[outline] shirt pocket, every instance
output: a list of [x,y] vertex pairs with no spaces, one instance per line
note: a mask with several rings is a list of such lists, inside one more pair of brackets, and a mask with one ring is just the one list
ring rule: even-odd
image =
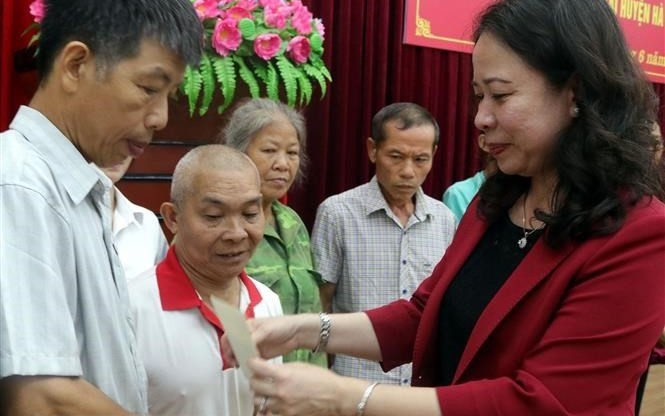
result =
[[297,297],[296,313],[317,313],[322,311],[319,290],[319,285],[322,281],[321,274],[313,270],[300,267],[290,266],[289,271],[292,281],[296,289]]

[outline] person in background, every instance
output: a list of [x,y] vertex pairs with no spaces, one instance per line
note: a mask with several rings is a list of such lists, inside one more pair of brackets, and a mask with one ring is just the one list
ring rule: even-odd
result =
[[132,162],[133,158],[129,157],[120,163],[101,169],[114,185],[110,191],[110,199],[112,214],[112,228],[114,245],[123,267],[127,279],[131,279],[140,273],[152,267],[165,257],[168,247],[164,233],[156,216],[152,211],[133,203],[115,186],[124,176]]
[[[220,139],[223,143],[247,154],[258,168],[261,178],[261,189],[263,209],[266,220],[263,238],[247,267],[247,273],[269,287],[279,295],[284,313],[293,314],[322,311],[319,291],[320,275],[314,270],[311,251],[309,234],[299,215],[291,208],[278,201],[287,194],[293,184],[303,180],[306,164],[306,125],[302,115],[283,103],[265,98],[255,98],[240,102],[232,114],[221,134]],[[283,356],[285,362],[304,361],[327,367],[326,355],[308,350],[297,350]]]
[[202,52],[202,28],[190,0],[45,0],[45,16],[41,22],[37,66],[40,84],[28,106],[21,106],[7,131],[0,135],[0,236],[0,396],[0,413],[15,415],[118,415],[147,412],[145,373],[137,354],[130,321],[125,274],[113,248],[109,198],[112,182],[91,164],[104,168],[141,155],[156,132],[168,123],[168,96],[177,89],[187,65],[197,65]]
[[[213,295],[240,310],[247,318],[279,316],[282,312],[278,296],[267,287],[246,274],[244,268],[261,240],[264,228],[259,175],[252,161],[244,154],[226,146],[213,144],[199,146],[188,152],[176,165],[171,186],[171,201],[162,204],[161,213],[168,228],[177,238],[162,262],[129,282],[129,291],[139,353],[144,361],[148,379],[149,410],[151,414],[166,416],[195,415],[199,416],[238,415],[253,415],[254,406],[247,379],[240,370],[229,366],[220,350],[219,337],[224,331],[224,325],[214,313],[210,299]],[[279,358],[272,361],[281,363]]]
[[484,166],[483,170],[479,171],[471,177],[461,181],[454,183],[446,189],[442,197],[443,202],[454,214],[458,222],[460,221],[471,201],[487,178],[497,172],[496,160],[488,153],[485,143],[485,137],[483,133],[478,136],[478,144],[482,152],[484,160]]
[[367,312],[323,316],[309,314],[249,322],[262,358],[278,355],[292,348],[316,348],[380,361],[385,370],[413,360],[413,387],[377,385],[301,364],[272,365],[258,358],[249,361],[253,374],[251,384],[263,411],[287,415],[348,415],[489,416],[512,415],[634,415],[636,388],[650,353],[665,325],[665,282],[665,207],[662,182],[653,164],[653,137],[645,120],[655,119],[657,104],[651,85],[631,55],[612,7],[604,0],[503,0],[490,4],[475,21],[472,84],[479,103],[474,125],[485,134],[488,149],[497,160],[498,172],[489,177],[468,209],[480,214],[465,216],[441,262],[410,300],[400,300]]
[[[452,240],[455,229],[455,217],[441,202],[425,195],[421,187],[430,171],[439,140],[439,125],[426,109],[414,103],[393,103],[378,111],[372,121],[372,135],[366,142],[369,159],[375,165],[376,175],[367,183],[327,199],[318,208],[312,235],[312,244],[316,269],[323,276],[322,299],[326,312],[355,312],[377,307],[397,299],[408,299],[423,280],[430,274]],[[376,362],[341,355],[335,357],[332,369],[339,374],[393,384],[409,385],[411,381],[411,367],[408,363],[385,374]]]

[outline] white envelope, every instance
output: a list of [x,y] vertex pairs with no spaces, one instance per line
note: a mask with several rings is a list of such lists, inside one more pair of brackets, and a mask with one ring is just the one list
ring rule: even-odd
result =
[[250,332],[246,322],[245,316],[236,308],[218,298],[213,295],[210,298],[213,308],[221,323],[232,347],[241,369],[247,378],[251,378],[251,373],[248,367],[247,363],[250,358],[258,356],[258,351],[254,342],[252,341]]

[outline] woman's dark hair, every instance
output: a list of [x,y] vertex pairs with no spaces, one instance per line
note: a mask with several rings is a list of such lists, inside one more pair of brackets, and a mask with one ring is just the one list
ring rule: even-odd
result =
[[[569,240],[584,240],[596,235],[610,234],[622,226],[628,207],[646,195],[662,196],[663,190],[660,175],[653,161],[654,136],[650,134],[650,121],[656,118],[657,99],[649,83],[632,57],[614,14],[606,0],[504,0],[490,6],[479,17],[475,26],[474,37],[476,41],[486,31],[509,47],[527,64],[544,75],[552,88],[561,90],[571,80],[580,114],[560,136],[555,157],[559,182],[553,194],[553,213],[536,212],[536,217],[548,225],[545,240],[551,247],[557,247]],[[529,178],[499,172],[484,183],[480,191],[479,214],[492,222],[504,214],[530,186]]]

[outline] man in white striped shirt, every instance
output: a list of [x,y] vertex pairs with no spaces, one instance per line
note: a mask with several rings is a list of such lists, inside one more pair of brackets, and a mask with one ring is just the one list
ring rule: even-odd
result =
[[[429,275],[444,253],[454,234],[456,223],[454,216],[441,202],[424,194],[421,186],[430,170],[439,139],[439,128],[437,122],[425,108],[411,103],[395,103],[381,109],[374,117],[372,123],[372,137],[367,139],[367,149],[370,161],[376,165],[376,175],[367,183],[345,192],[328,198],[319,206],[313,231],[312,242],[316,268],[322,275],[325,282],[321,289],[323,306],[326,311],[351,312],[367,310],[401,298],[409,298],[421,281]],[[377,363],[339,355],[334,358],[333,370],[342,375],[393,384],[409,385],[411,381],[411,365],[405,365],[384,373]]]
[[111,181],[95,168],[113,165],[129,156],[138,157],[152,139],[154,131],[164,127],[168,117],[168,95],[178,87],[187,64],[196,65],[201,55],[202,28],[193,6],[188,0],[46,0],[46,13],[42,21],[37,65],[41,83],[28,106],[21,107],[7,131],[0,136],[0,414],[23,415],[123,415],[147,412],[146,378],[132,331],[125,274],[113,247],[110,199]]

